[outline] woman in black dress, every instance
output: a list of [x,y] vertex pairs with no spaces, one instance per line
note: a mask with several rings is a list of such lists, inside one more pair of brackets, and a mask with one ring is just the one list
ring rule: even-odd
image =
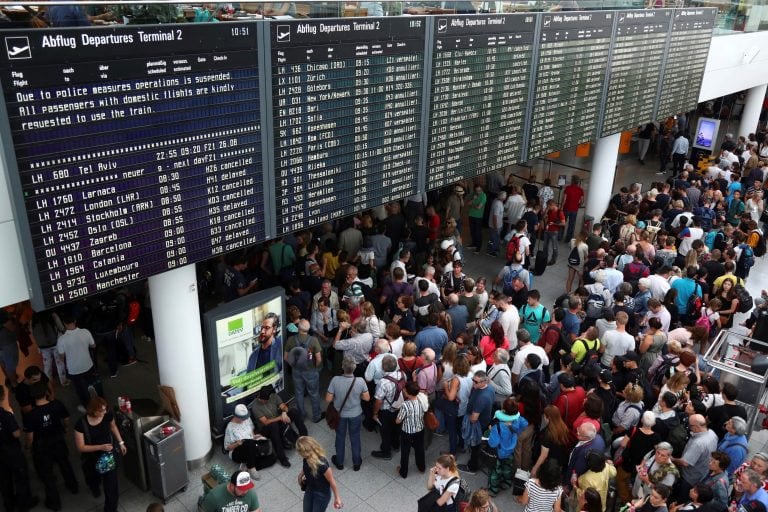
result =
[[115,422],[114,417],[103,398],[95,397],[90,400],[86,408],[86,414],[76,422],[74,435],[76,448],[82,453],[82,468],[86,482],[94,497],[100,497],[102,484],[105,497],[104,512],[116,512],[118,508],[118,478],[116,464],[118,457],[117,453],[124,455],[127,450],[124,442]]

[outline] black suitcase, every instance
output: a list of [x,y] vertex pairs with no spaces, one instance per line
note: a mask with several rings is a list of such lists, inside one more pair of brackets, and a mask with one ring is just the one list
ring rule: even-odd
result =
[[536,276],[544,275],[543,274],[547,266],[547,257],[543,250],[539,250],[536,254],[534,265],[533,274]]

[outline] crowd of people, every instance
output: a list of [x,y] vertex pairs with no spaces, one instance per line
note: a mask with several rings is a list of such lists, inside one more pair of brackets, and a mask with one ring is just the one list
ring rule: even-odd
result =
[[[401,479],[411,478],[414,465],[429,491],[419,503],[419,510],[458,510],[462,501],[472,510],[496,510],[492,498],[503,492],[514,493],[527,512],[567,509],[597,512],[627,507],[645,512],[722,511],[734,503],[757,512],[768,505],[768,454],[748,455],[746,411],[738,402],[738,387],[710,372],[702,357],[720,330],[732,328],[737,313],[753,312],[745,324],[753,338],[768,342],[768,294],[753,298],[743,287],[756,260],[765,253],[763,198],[766,164],[760,160],[758,140],[733,141],[727,136],[720,154],[702,173],[682,161],[674,176],[644,192],[634,183],[614,195],[603,218],[584,231],[575,219],[585,195],[577,177],[557,196],[551,184],[490,174],[481,182],[453,185],[440,194],[423,194],[277,240],[249,252],[211,261],[202,291],[228,301],[278,284],[286,289],[286,339],[277,355],[296,394],[296,407],[289,407],[272,387],[262,388],[251,405],[239,404],[225,430],[224,449],[240,468],[201,505],[208,512],[236,502],[259,510],[253,487],[261,468],[277,462],[290,468],[286,451],[295,448],[303,460],[298,482],[305,488],[304,511],[343,506],[331,469],[359,471],[367,457],[393,461],[392,471]],[[83,455],[83,477],[94,496],[104,492],[106,511],[118,507],[114,460],[126,449],[105,402],[89,386],[95,366],[92,351],[101,337],[110,339],[109,371],[116,376],[119,354],[127,365],[136,360],[127,321],[129,293],[116,308],[90,308],[105,325],[96,336],[80,326],[83,312],[58,311],[54,348],[43,370],[33,367],[10,382],[20,405],[35,470],[45,485],[45,505],[56,511],[62,503],[51,472],[55,461],[70,492],[78,492],[77,476],[67,462],[65,436],[68,414],[51,392],[60,357],[85,413],[75,424],[75,446]],[[3,411],[0,433],[1,465],[17,472],[0,472],[5,507],[32,508],[18,426],[10,413]],[[560,250],[567,252],[568,278],[554,304],[544,304],[532,278],[557,263]],[[464,271],[466,258],[484,249],[500,263],[492,274],[469,277]],[[324,417],[335,431],[334,447],[322,447],[309,435],[304,421],[322,422]],[[461,477],[485,469],[489,476],[485,487],[470,493]],[[381,442],[366,454],[361,443],[361,429],[377,432]],[[426,448],[437,441],[444,448],[433,466],[427,465]],[[46,324],[31,322],[40,327],[33,338],[46,339]],[[111,464],[99,470],[103,453],[114,457]],[[16,324],[5,317],[4,329],[11,333]],[[40,420],[49,410],[56,420]]]
[[[746,411],[738,402],[739,389],[709,371],[702,357],[719,331],[733,327],[736,313],[753,311],[746,324],[751,336],[768,342],[766,297],[751,297],[743,286],[754,264],[765,252],[762,191],[767,163],[755,159],[759,142],[744,138],[743,147],[727,136],[720,154],[703,173],[681,160],[670,180],[653,183],[647,193],[634,183],[613,196],[605,216],[585,231],[575,221],[585,194],[576,177],[557,200],[550,184],[523,183],[491,174],[481,183],[452,185],[441,197],[418,196],[281,240],[213,270],[223,296],[235,299],[252,283],[285,285],[290,316],[296,324],[308,320],[322,366],[332,377],[324,398],[341,414],[330,464],[343,471],[349,437],[353,470],[359,470],[365,459],[360,437],[361,428],[379,432],[380,442],[369,456],[390,461],[400,451],[394,472],[408,479],[411,450],[417,472],[430,471],[428,485],[440,496],[427,510],[453,510],[458,484],[446,485],[451,475],[472,474],[487,466],[487,500],[501,492],[516,492],[527,510],[605,510],[626,506],[644,510],[725,510],[733,501],[752,511],[768,505],[765,453],[748,458]],[[565,242],[568,274],[563,293],[550,308],[530,283],[556,261]],[[506,259],[494,275],[469,277],[464,271],[465,258],[486,248],[489,255]],[[425,462],[425,448],[445,435],[445,452],[431,471]],[[319,391],[308,396],[314,412],[324,408]]]

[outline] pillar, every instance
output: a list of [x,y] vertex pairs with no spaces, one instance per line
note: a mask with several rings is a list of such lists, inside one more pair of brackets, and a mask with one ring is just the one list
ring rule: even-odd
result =
[[755,133],[758,126],[760,115],[768,84],[763,84],[752,88],[747,91],[744,108],[741,117],[738,134],[736,136],[742,135],[746,137],[750,133]]
[[181,416],[187,460],[191,467],[206,462],[212,448],[202,336],[198,299],[195,265],[188,265],[148,278],[152,308],[160,383],[174,388]]
[[592,168],[589,178],[586,201],[585,216],[591,216],[596,222],[600,221],[609,204],[612,194],[621,133],[617,133],[597,140],[595,147]]

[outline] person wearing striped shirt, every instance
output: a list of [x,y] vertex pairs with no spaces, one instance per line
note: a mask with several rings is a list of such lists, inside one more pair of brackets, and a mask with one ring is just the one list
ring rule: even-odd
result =
[[424,423],[423,418],[428,406],[427,400],[421,400],[419,396],[420,389],[418,383],[412,381],[407,383],[403,391],[405,400],[399,411],[395,422],[401,426],[400,451],[401,459],[396,472],[403,478],[407,478],[410,453],[410,448],[414,448],[416,466],[420,473],[425,473],[425,466]]

